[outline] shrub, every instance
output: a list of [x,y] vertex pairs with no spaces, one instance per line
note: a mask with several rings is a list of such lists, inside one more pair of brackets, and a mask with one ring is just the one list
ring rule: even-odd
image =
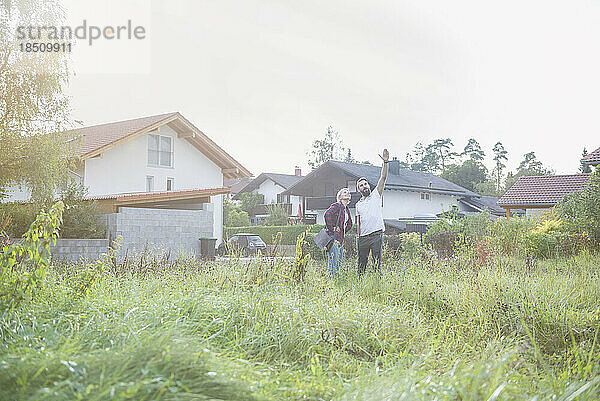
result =
[[593,174],[589,185],[582,190],[573,193],[565,197],[562,201],[557,204],[557,211],[565,225],[566,229],[572,232],[586,235],[590,240],[593,246],[600,247],[600,168],[597,168]]
[[47,212],[41,211],[24,236],[23,241],[3,246],[0,255],[0,308],[4,310],[17,307],[23,301],[34,296],[39,287],[46,272],[46,268],[50,262],[50,246],[55,244],[58,237],[64,209],[64,205],[60,200]]
[[248,226],[250,222],[249,218],[248,213],[242,210],[233,209],[228,211],[227,215],[224,220],[225,226],[230,227],[239,227]]
[[[106,238],[106,227],[95,201],[84,200],[85,194],[84,188],[75,184],[69,184],[60,195],[60,199],[65,207],[62,217],[63,222],[60,231],[60,238]],[[44,204],[13,202],[0,205],[0,220],[6,221],[4,228],[9,236],[13,238],[18,238],[24,235],[35,220],[37,215],[52,205]]]
[[268,215],[265,221],[265,225],[272,226],[282,226],[287,225],[288,221],[288,217],[289,217],[287,212],[283,206],[279,204],[271,204],[266,206],[266,210]]

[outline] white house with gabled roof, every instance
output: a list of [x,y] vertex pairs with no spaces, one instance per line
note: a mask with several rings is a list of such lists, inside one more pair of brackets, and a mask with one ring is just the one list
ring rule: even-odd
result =
[[[223,210],[223,195],[230,191],[224,184],[224,179],[250,177],[250,172],[178,112],[158,115],[80,128],[66,133],[68,147],[74,160],[73,176],[88,190],[88,199],[97,201],[102,211],[109,215],[109,233],[123,235],[125,244],[140,246],[142,241],[157,243],[162,239],[172,245],[178,243],[198,244],[198,235],[216,238],[218,243],[222,242]],[[184,222],[197,219],[202,220],[178,226],[170,225],[168,220]],[[128,215],[134,221],[136,213],[141,216],[136,223],[129,221],[125,225],[124,215]],[[8,200],[16,200],[22,192],[10,194]],[[157,221],[154,217],[167,215],[172,217],[161,217],[164,221]]]

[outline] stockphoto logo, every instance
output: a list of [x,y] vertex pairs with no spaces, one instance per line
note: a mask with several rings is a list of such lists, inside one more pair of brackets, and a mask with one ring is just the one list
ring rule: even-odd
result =
[[101,26],[89,24],[85,18],[81,24],[75,27],[69,26],[56,26],[48,25],[44,26],[34,25],[22,25],[17,27],[16,32],[16,36],[19,41],[32,44],[47,41],[52,41],[56,43],[70,41],[74,39],[79,39],[91,46],[97,41],[102,40],[110,41],[115,40],[142,40],[146,38],[146,28],[140,25],[136,25],[129,19],[125,25],[107,25]]

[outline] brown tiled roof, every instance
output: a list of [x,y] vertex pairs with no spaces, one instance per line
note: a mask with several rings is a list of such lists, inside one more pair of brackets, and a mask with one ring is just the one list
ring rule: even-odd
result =
[[156,124],[175,116],[177,112],[163,114],[134,119],[85,127],[76,129],[67,133],[71,137],[70,141],[72,144],[74,152],[76,156],[83,157],[87,154],[119,140],[127,137]]
[[168,124],[180,137],[185,139],[215,163],[223,169],[223,173],[225,178],[248,177],[252,175],[249,171],[214,142],[178,112],[157,115],[75,129],[65,134],[74,156],[85,159],[99,155],[111,148],[145,133],[152,131],[163,125]]
[[591,174],[575,174],[573,175],[530,176],[525,176],[519,177],[515,184],[498,200],[498,204],[506,208],[508,206],[553,206],[565,196],[575,191],[582,189],[589,183]]
[[241,178],[225,178],[224,181],[224,185],[225,187],[229,187],[231,190],[231,195],[235,195],[241,191],[248,183],[252,181],[252,178],[248,177],[245,177]]
[[581,159],[584,163],[589,164],[595,165],[600,163],[600,148],[598,148]]

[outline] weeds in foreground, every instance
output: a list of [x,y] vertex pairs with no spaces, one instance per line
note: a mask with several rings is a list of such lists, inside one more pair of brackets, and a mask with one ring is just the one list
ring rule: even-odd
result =
[[[360,399],[485,399],[496,400],[533,399],[593,400],[599,398],[600,255],[585,252],[578,256],[538,262],[535,268],[527,268],[523,259],[492,255],[476,268],[465,268],[465,260],[389,259],[381,276],[355,277],[353,260],[348,260],[344,279],[331,281],[320,264],[308,263],[303,281],[292,280],[295,261],[273,263],[254,259],[248,264],[238,260],[198,264],[187,261],[150,271],[105,271],[82,296],[74,297],[70,277],[59,267],[50,270],[38,295],[14,311],[4,311],[0,317],[0,399]],[[464,256],[478,260],[478,252]]]

